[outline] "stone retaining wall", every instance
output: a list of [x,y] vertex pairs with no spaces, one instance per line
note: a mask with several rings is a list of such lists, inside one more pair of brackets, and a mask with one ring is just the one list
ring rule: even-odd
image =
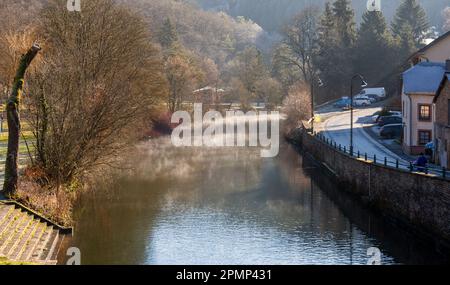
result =
[[378,210],[387,215],[403,221],[415,228],[433,237],[437,237],[448,245],[450,241],[450,182],[444,179],[423,175],[388,167],[357,159],[337,150],[321,140],[305,132],[297,130],[291,139],[301,146],[303,150],[311,155],[334,173],[342,186],[345,190],[355,194],[372,205]]

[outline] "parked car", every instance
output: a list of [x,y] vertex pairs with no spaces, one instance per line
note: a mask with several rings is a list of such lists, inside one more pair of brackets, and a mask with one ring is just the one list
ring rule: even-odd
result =
[[402,134],[403,128],[403,124],[388,124],[381,128],[380,132],[380,136],[384,138],[395,139],[400,138]]
[[353,104],[356,107],[363,107],[370,106],[372,104],[370,100],[366,97],[367,98],[361,97],[359,97],[354,99]]
[[402,113],[397,111],[390,111],[388,112],[383,114],[383,112],[381,111],[377,112],[372,116],[372,118],[373,123],[378,123],[380,118],[382,117],[381,115],[382,113],[384,117],[385,116],[396,116],[401,118],[402,117]]
[[355,96],[354,95],[354,99],[365,99],[369,100],[370,98],[369,97],[365,95],[360,94]]
[[390,112],[391,116],[395,116],[402,117],[402,112],[398,111],[390,111],[389,114]]
[[339,108],[343,108],[349,106],[351,103],[350,98],[346,97],[342,97],[341,99],[337,101],[334,105],[334,107]]
[[380,117],[380,115],[378,114],[374,115],[372,117],[372,122],[374,123],[378,123],[378,121]]
[[395,124],[402,124],[402,118],[397,116],[382,116],[378,121],[378,126],[382,127],[386,125]]
[[367,95],[367,96],[372,103],[375,103],[381,100],[381,96],[380,98],[378,95],[372,94],[371,94]]

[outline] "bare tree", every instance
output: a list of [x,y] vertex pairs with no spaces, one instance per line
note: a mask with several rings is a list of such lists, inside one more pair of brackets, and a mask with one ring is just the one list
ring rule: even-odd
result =
[[73,183],[96,169],[106,166],[114,166],[115,159],[130,150],[143,125],[148,123],[156,107],[167,94],[167,87],[164,80],[160,53],[151,44],[147,26],[140,18],[112,0],[95,0],[82,2],[82,13],[71,13],[58,1],[52,0],[43,10],[39,29],[46,44],[46,51],[43,65],[30,81],[28,91],[31,95],[27,105],[36,138],[36,166],[42,169],[46,176],[46,181],[57,187]]
[[5,166],[5,178],[3,190],[4,194],[8,196],[13,196],[17,190],[18,176],[18,162],[19,140],[21,125],[19,114],[20,106],[24,85],[24,79],[26,71],[40,50],[41,48],[35,44],[29,49],[27,53],[22,56],[18,66],[12,87],[11,95],[9,97],[6,108],[7,110],[8,134],[8,143],[7,156]]
[[287,116],[287,128],[293,128],[297,127],[299,122],[306,119],[310,118],[311,108],[311,99],[309,87],[307,84],[301,83],[297,83],[290,88],[287,96],[283,102],[283,111]]
[[283,33],[284,39],[277,54],[278,60],[288,66],[293,66],[299,69],[305,82],[312,82],[316,75],[316,70],[313,64],[313,58],[317,48],[318,39],[317,32],[317,22],[319,14],[319,9],[313,6],[307,8],[294,17],[291,23],[284,29]]
[[170,113],[181,109],[183,103],[187,97],[191,95],[202,76],[201,72],[196,66],[192,59],[186,54],[180,51],[168,56],[165,63],[165,69],[166,77],[168,82],[169,90],[168,104]]

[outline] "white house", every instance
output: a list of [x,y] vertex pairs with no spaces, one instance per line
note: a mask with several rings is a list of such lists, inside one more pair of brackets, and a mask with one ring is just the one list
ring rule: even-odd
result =
[[412,55],[409,60],[414,65],[420,62],[444,62],[450,58],[450,31],[443,35],[433,41],[429,44]]
[[433,103],[434,96],[439,87],[445,72],[445,66],[446,60],[450,58],[450,32],[447,32],[429,44],[412,55],[409,59],[412,67],[403,73],[402,102],[403,122],[404,126],[403,141],[403,149],[405,153],[412,154],[418,154],[424,151],[426,144],[433,141],[435,137],[435,133],[433,125],[435,120],[434,116]]
[[403,143],[403,149],[405,153],[416,155],[424,151],[427,143],[434,141],[435,133],[434,135],[433,100],[435,95],[439,87],[445,72],[445,60],[443,63],[437,62],[421,62],[411,68],[403,73],[402,104],[403,122],[404,126]]

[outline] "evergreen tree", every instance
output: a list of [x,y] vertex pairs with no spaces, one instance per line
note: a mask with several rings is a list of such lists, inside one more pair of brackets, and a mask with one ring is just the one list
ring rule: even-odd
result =
[[316,66],[320,71],[322,80],[327,91],[331,91],[332,96],[339,96],[333,92],[333,86],[339,79],[334,65],[336,60],[333,52],[338,48],[338,38],[335,27],[335,20],[331,4],[327,2],[322,16],[319,22],[318,31],[318,48],[314,60]]
[[235,72],[249,93],[256,93],[256,82],[262,78],[267,78],[269,74],[264,61],[261,51],[254,47],[248,47],[237,55],[237,64]]
[[334,21],[336,30],[342,45],[348,47],[352,46],[355,40],[356,36],[356,28],[354,11],[352,10],[350,0],[336,0],[333,4]]
[[358,31],[358,35],[356,44],[355,53],[356,57],[354,63],[355,71],[364,75],[369,82],[377,83],[383,74],[392,71],[397,67],[393,60],[394,46],[393,39],[387,26],[386,21],[382,13],[377,11],[373,12],[367,12],[363,15],[361,25]]
[[178,36],[175,25],[172,22],[168,17],[164,22],[162,26],[161,30],[159,34],[159,41],[163,48],[167,48],[172,47],[177,41],[178,43]]
[[413,36],[413,31],[410,25],[406,24],[404,24],[399,28],[398,35],[398,60],[400,60],[400,64],[402,64],[407,58],[408,57],[416,51],[416,42],[414,37]]
[[[392,30],[394,35],[398,37],[405,35],[404,32],[407,28],[403,26],[408,25],[411,29],[413,37],[416,47],[420,47],[423,40],[428,36],[429,24],[425,10],[424,10],[416,0],[404,0],[397,10],[397,12],[394,18],[392,25]],[[401,41],[408,41],[408,39],[401,39]]]
[[315,61],[318,69],[320,70],[320,76],[325,88],[321,89],[322,93],[328,97],[323,100],[328,100],[334,98],[348,95],[348,84],[353,72],[353,61],[354,45],[356,37],[355,23],[354,16],[354,11],[351,9],[349,0],[336,0],[332,5],[326,4],[324,13],[320,22],[318,30],[319,34],[318,45],[319,47]]
[[320,37],[319,38],[319,43],[322,47],[332,42],[335,42],[336,38],[335,29],[335,25],[333,12],[331,6],[331,5],[328,1],[325,6],[325,9],[323,14],[320,20],[319,27],[318,29]]

